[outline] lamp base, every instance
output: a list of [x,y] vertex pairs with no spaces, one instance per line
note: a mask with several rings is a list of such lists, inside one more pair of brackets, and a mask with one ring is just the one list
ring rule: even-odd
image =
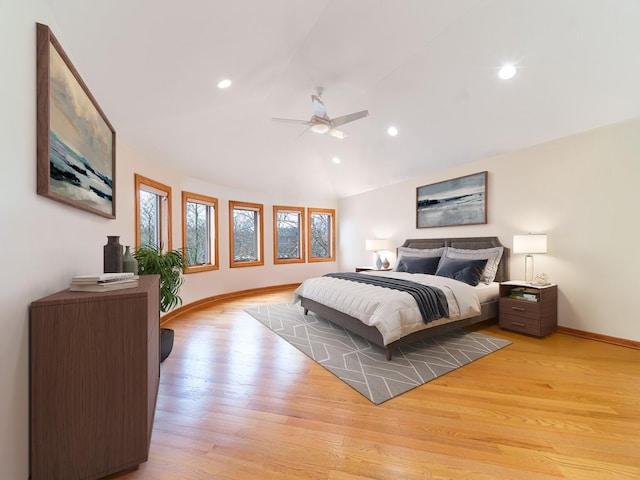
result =
[[525,281],[532,284],[533,280],[534,264],[534,260],[532,255],[526,255],[525,258]]
[[380,270],[382,267],[382,262],[381,258],[379,254],[376,254],[376,264],[375,262],[376,269]]

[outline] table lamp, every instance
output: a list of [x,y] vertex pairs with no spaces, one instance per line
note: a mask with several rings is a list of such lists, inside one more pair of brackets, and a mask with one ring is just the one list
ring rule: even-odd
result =
[[389,250],[391,247],[391,242],[386,239],[373,239],[365,241],[365,250],[375,252],[376,256],[375,265],[378,270],[382,269],[382,260],[379,253],[381,251]]
[[531,254],[538,253],[547,253],[547,234],[530,234],[526,235],[513,235],[513,253],[525,253],[525,281],[529,283],[533,282],[534,268],[534,260]]

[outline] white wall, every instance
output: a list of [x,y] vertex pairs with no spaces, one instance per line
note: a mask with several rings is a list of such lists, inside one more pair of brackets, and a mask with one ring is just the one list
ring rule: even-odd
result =
[[[0,480],[26,479],[28,475],[28,308],[31,301],[66,288],[72,275],[102,271],[102,249],[108,235],[120,235],[123,246],[134,244],[134,172],[171,186],[173,194],[173,247],[181,247],[181,189],[219,198],[221,236],[220,249],[221,270],[189,275],[181,292],[185,303],[223,293],[272,285],[292,283],[336,269],[336,262],[273,266],[272,204],[332,208],[337,206],[336,200],[292,198],[285,195],[278,197],[226,188],[184,177],[178,172],[160,168],[126,147],[127,138],[117,131],[117,219],[111,220],[60,204],[36,194],[36,61],[36,21],[49,25],[64,49],[66,36],[57,27],[45,0],[0,0],[0,77],[2,81],[0,92],[0,243],[2,250],[2,267],[5,273],[0,281],[1,326],[0,345],[2,364],[0,371]],[[228,203],[231,199],[265,204],[265,266],[228,269]],[[83,66],[73,62],[81,75]],[[108,105],[100,104],[108,117]],[[67,51],[68,56],[74,61],[73,51]]]
[[[559,288],[558,322],[562,326],[640,342],[640,323],[637,318],[640,307],[640,256],[636,253],[640,230],[638,207],[640,172],[640,120],[636,119],[569,137],[503,156],[480,160],[470,164],[344,199],[339,202],[340,222],[340,268],[348,271],[361,264],[371,264],[371,255],[364,251],[365,238],[392,238],[398,246],[407,238],[437,238],[451,236],[498,236],[504,245],[511,248],[513,234],[548,233],[549,254],[535,256],[536,273],[545,272]],[[486,170],[488,173],[488,225],[415,229],[416,187]],[[524,256],[511,254],[511,279],[524,279]]]
[[[180,247],[182,243],[181,190],[211,196],[218,199],[219,251],[219,270],[185,275],[185,281],[180,293],[185,304],[220,294],[260,287],[300,282],[308,277],[323,274],[337,269],[337,262],[320,262],[300,264],[273,265],[273,205],[280,205],[325,208],[337,208],[337,200],[309,199],[284,196],[276,197],[262,193],[248,191],[211,184],[198,179],[190,178],[157,165],[122,145],[119,149],[118,174],[126,176],[125,194],[134,194],[126,187],[133,186],[133,174],[137,173],[171,187],[173,208],[172,223],[172,234],[173,248]],[[263,204],[264,228],[264,266],[229,268],[229,239],[228,234],[229,216],[228,203],[232,200]],[[121,197],[118,202],[123,205],[122,211],[131,206],[125,213],[130,218],[124,230],[133,234],[134,223],[133,198],[123,201]],[[118,187],[118,195],[122,190],[122,183]],[[124,163],[126,172],[122,173]],[[133,244],[132,239],[128,244]]]

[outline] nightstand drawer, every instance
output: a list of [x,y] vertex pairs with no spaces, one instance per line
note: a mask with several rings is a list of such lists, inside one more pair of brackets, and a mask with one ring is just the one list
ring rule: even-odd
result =
[[540,321],[536,319],[532,319],[516,315],[501,312],[499,318],[499,326],[504,329],[518,332],[536,336],[541,336],[541,330]]
[[522,300],[516,300],[505,298],[500,298],[499,305],[500,314],[517,316],[523,318],[536,319],[537,321],[540,317],[540,304],[537,302],[529,302]]

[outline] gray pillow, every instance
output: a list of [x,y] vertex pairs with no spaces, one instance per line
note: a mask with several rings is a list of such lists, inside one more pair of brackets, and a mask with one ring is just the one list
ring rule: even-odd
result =
[[451,278],[468,284],[472,286],[477,286],[480,282],[484,270],[487,263],[487,259],[478,259],[474,260],[460,259],[454,259],[442,256],[435,275]]
[[481,281],[486,284],[492,283],[495,279],[500,261],[503,255],[504,247],[494,247],[482,249],[466,249],[447,247],[447,248],[443,255],[452,259],[487,259],[486,266],[483,271]]
[[397,252],[398,254],[396,264],[395,271],[399,271],[398,268],[401,259],[407,257],[407,256],[412,257],[441,257],[445,251],[445,247],[443,247],[432,249],[419,249],[407,247],[398,247]]
[[429,274],[434,275],[436,271],[441,257],[419,257],[403,256],[397,263],[396,271],[401,272],[414,273]]

